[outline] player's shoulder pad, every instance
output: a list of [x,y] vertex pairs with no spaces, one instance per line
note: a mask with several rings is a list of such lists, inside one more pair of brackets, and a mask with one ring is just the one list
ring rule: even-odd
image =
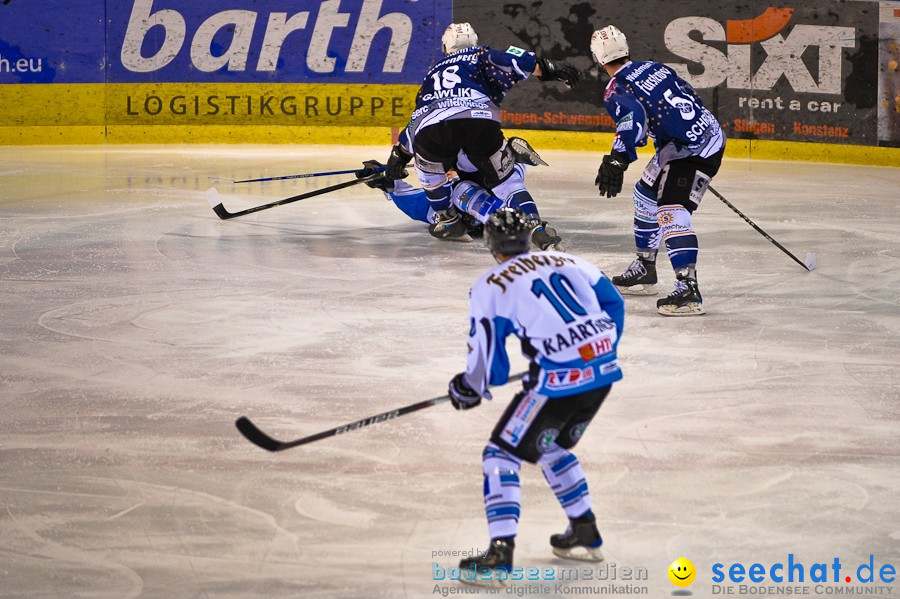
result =
[[526,52],[526,50],[511,45],[505,52],[516,56],[523,56]]

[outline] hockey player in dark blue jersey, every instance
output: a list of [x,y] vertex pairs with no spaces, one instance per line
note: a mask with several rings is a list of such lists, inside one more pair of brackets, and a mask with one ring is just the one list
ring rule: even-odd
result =
[[712,178],[718,171],[724,154],[725,136],[716,118],[705,107],[692,88],[670,68],[658,62],[638,62],[630,60],[628,43],[623,33],[612,25],[593,32],[591,48],[594,59],[611,77],[604,94],[604,106],[616,122],[616,133],[611,153],[604,157],[596,179],[601,196],[613,197],[622,191],[624,170],[637,159],[636,148],[646,144],[648,136],[653,139],[656,152],[634,188],[634,229],[637,257],[624,273],[611,279],[624,294],[656,295],[656,258],[661,241],[664,245],[676,275],[675,291],[657,302],[658,313],[669,316],[690,316],[704,314],[696,273],[698,241],[691,224],[691,216],[698,206]]
[[413,140],[413,152],[401,144],[395,145],[387,162],[386,175],[389,179],[403,179],[406,175],[405,167],[414,157],[416,173],[437,216],[437,222],[431,229],[434,236],[443,238],[463,234],[454,224],[461,218],[450,202],[451,190],[456,181],[449,173],[453,171],[459,152],[463,151],[482,176],[484,186],[507,205],[519,208],[532,218],[536,228],[541,225],[533,199],[516,173],[514,156],[500,128],[499,105],[514,85],[533,74],[543,81],[559,80],[572,87],[581,80],[580,72],[569,63],[538,57],[532,52],[514,47],[501,51],[478,45],[478,36],[469,23],[454,23],[447,28],[442,37],[442,46],[445,57],[430,68],[417,95],[415,109],[411,116],[408,129]]

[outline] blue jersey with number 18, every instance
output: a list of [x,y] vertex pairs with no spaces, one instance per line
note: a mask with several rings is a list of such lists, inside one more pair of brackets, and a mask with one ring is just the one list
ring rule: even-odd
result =
[[610,385],[622,377],[616,353],[624,322],[624,301],[610,281],[596,266],[581,258],[562,252],[549,251],[519,254],[496,266],[479,278],[470,291],[470,324],[466,381],[482,396],[490,398],[488,386],[504,384],[508,380],[510,366],[505,344],[506,337],[513,334],[520,339],[523,355],[531,362],[530,383],[537,392],[552,397],[567,396]]
[[474,46],[449,55],[431,67],[424,79],[416,98],[416,107],[411,118],[410,126],[413,134],[425,127],[452,118],[479,118],[499,121],[499,105],[505,96],[516,83],[527,78],[535,70],[536,60],[535,54],[512,46],[504,52],[481,46]]

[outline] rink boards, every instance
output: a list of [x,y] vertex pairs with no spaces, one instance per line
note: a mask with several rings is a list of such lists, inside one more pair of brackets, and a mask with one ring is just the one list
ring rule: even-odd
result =
[[571,91],[556,83],[525,82],[505,100],[501,117],[506,128],[523,129],[550,148],[592,149],[614,129],[600,102],[601,85],[587,50],[591,31],[611,21],[626,30],[635,58],[652,58],[668,64],[693,85],[727,131],[732,155],[819,159],[888,164],[898,161],[895,150],[868,151],[864,148],[900,145],[900,89],[896,38],[900,27],[900,9],[879,2],[811,2],[796,0],[778,8],[749,5],[710,8],[700,1],[668,5],[647,1],[647,19],[632,18],[640,3],[595,14],[574,0],[557,0],[523,11],[513,6],[479,2],[372,0],[336,2],[240,0],[226,9],[218,3],[180,0],[128,0],[123,3],[86,0],[75,15],[63,0],[40,4],[11,2],[0,7],[0,144],[61,143],[294,142],[387,143],[410,114],[423,72],[440,56],[440,33],[451,20],[473,22],[485,42],[496,48],[526,47],[546,56],[568,60],[589,74],[586,83]]

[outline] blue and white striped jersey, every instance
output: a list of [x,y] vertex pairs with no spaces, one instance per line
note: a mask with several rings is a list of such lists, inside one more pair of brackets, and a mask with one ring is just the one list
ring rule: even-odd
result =
[[409,122],[413,135],[423,128],[441,121],[453,118],[481,118],[499,121],[499,105],[505,96],[516,83],[527,78],[534,71],[536,64],[535,54],[512,46],[504,52],[483,46],[474,46],[448,55],[430,68],[416,97],[416,107]]
[[636,148],[646,144],[648,134],[653,140],[657,152],[671,142],[676,146],[680,157],[692,155],[707,157],[720,150],[725,144],[724,134],[716,118],[703,104],[691,86],[666,65],[655,62],[637,62],[631,61],[622,66],[611,79],[605,89],[604,104],[611,117],[616,121],[616,135],[612,150],[628,155],[631,161],[637,160]]
[[483,397],[491,398],[488,385],[502,385],[508,380],[510,366],[504,340],[511,334],[521,339],[522,353],[531,361],[530,382],[535,391],[550,397],[567,396],[610,385],[622,378],[616,352],[624,322],[624,300],[607,277],[594,265],[584,259],[562,252],[547,251],[520,254],[494,267],[479,278],[470,291],[470,324],[466,382]]

